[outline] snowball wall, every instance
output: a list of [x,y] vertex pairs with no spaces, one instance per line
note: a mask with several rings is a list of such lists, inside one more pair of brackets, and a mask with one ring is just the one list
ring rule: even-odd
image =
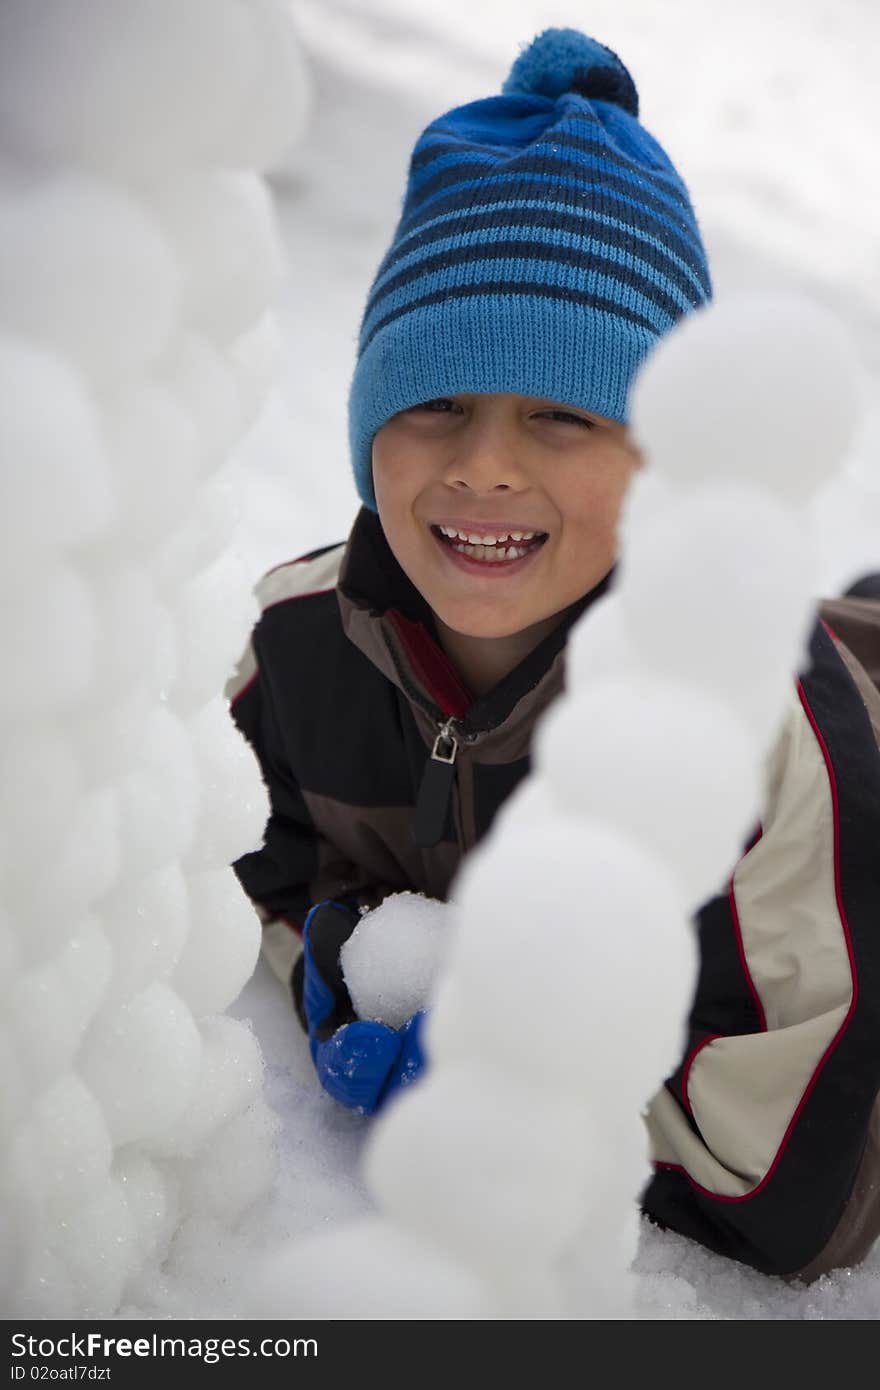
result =
[[224,1230],[272,1184],[275,1124],[262,1097],[260,1051],[246,1023],[216,1016],[236,997],[256,962],[260,924],[227,865],[261,842],[268,806],[254,760],[231,726],[220,694],[255,617],[252,579],[230,553],[237,444],[267,398],[277,339],[266,319],[283,274],[272,203],[259,174],[300,132],[307,99],[303,65],[283,0],[47,0],[37,5],[12,0],[0,8],[0,442],[4,458],[0,504],[6,524],[0,563],[3,650],[14,653],[0,695],[4,896],[0,925],[0,1120],[0,1288],[7,1317],[111,1317],[129,1296],[162,1316],[160,1268],[175,1240],[179,1270],[204,1254],[193,1232],[208,1218]]

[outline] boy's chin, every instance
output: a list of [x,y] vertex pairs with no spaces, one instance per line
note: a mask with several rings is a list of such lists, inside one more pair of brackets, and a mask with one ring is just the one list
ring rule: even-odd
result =
[[441,620],[448,629],[463,637],[488,641],[510,638],[527,631],[541,622],[546,615],[511,617],[507,621],[499,619],[498,615],[487,615],[482,618],[472,613],[435,611],[435,617]]

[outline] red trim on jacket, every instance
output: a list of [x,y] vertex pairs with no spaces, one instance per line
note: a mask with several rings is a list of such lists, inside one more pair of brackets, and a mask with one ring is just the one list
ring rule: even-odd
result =
[[442,649],[436,644],[422,624],[409,620],[397,610],[389,609],[388,616],[418,677],[447,716],[463,716],[473,702],[473,696],[466,688],[457,672]]
[[852,983],[852,997],[850,1006],[840,1026],[826,1048],[801,1096],[772,1161],[761,1181],[747,1193],[737,1196],[722,1195],[704,1187],[693,1178],[681,1164],[655,1161],[654,1167],[682,1173],[694,1190],[713,1200],[730,1204],[746,1202],[759,1194],[769,1183],[779,1163],[798,1121],[826,1063],[840,1042],[850,1022],[858,1002],[858,980],[850,930],[843,900],[840,879],[840,816],[837,783],[828,748],[808,701],[802,682],[798,679],[797,688],[800,701],[821,751],[826,769],[832,801],[834,836],[834,871],[836,903],[847,949]]
[[696,1044],[687,1058],[683,1068],[680,1086],[682,1101],[688,1113],[694,1116],[687,1092],[687,1085],[690,1071],[698,1055],[702,1049],[720,1037],[724,1034],[713,1034],[706,1037]]

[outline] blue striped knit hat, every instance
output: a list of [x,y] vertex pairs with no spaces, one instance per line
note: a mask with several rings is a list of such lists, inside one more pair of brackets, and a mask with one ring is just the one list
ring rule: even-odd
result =
[[635,373],[653,344],[677,319],[711,297],[705,252],[685,185],[662,148],[638,123],[638,93],[626,68],[612,51],[574,29],[546,29],[519,55],[500,94],[449,111],[427,127],[414,147],[401,219],[372,285],[360,329],[358,357],[349,398],[350,447],[358,492],[365,505],[376,512],[371,457],[373,435],[392,415],[415,404],[451,394],[508,392],[554,400],[627,422],[627,396]]

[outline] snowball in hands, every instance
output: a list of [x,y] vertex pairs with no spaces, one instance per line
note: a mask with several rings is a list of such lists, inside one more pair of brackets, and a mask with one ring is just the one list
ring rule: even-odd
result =
[[447,921],[450,905],[409,891],[388,896],[380,906],[364,915],[340,953],[343,975],[358,1017],[381,1022],[392,1028],[399,1028],[415,1013],[425,1006],[447,946]]

